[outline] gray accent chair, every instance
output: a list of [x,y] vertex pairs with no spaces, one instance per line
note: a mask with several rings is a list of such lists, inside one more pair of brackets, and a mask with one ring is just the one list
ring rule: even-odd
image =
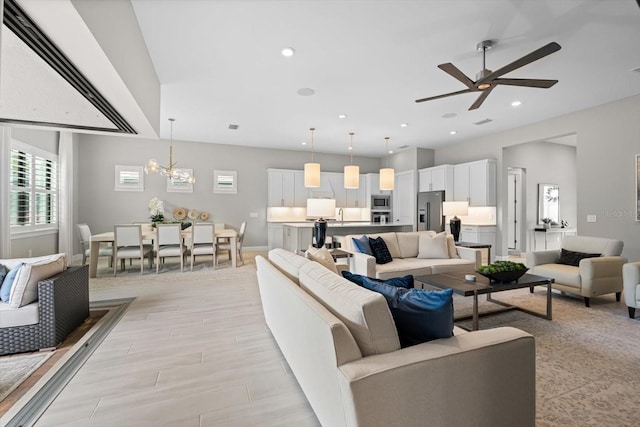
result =
[[620,301],[623,286],[622,267],[628,260],[621,256],[623,248],[623,241],[605,238],[582,236],[567,236],[563,239],[561,248],[570,251],[591,254],[599,254],[601,256],[581,259],[578,266],[559,264],[561,250],[534,251],[526,253],[526,264],[530,269],[530,273],[552,278],[554,279],[553,288],[569,293],[584,297],[585,306],[590,308],[590,298],[601,295],[612,293],[616,293],[616,300]]
[[624,264],[622,272],[623,276],[623,286],[625,302],[628,308],[629,318],[635,318],[635,312],[636,308],[640,308],[640,262],[629,263]]
[[[88,224],[82,223],[77,225],[80,241],[82,245],[83,249],[83,257],[82,264],[86,264],[86,260],[90,255],[91,232]],[[113,249],[111,246],[104,243],[100,243],[99,252],[98,257],[109,257],[109,266],[113,265],[112,264],[113,256]]]
[[57,344],[61,342],[89,316],[89,265],[83,265],[68,268],[55,276],[38,282],[38,323],[34,324],[0,328],[0,356],[15,353],[35,351],[43,349],[55,348]]

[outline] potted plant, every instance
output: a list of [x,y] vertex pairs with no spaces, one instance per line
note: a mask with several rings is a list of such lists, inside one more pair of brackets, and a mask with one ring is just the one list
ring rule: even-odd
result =
[[546,218],[542,218],[543,228],[549,229],[551,227],[552,219],[548,217],[544,217]]
[[495,282],[506,283],[516,281],[529,270],[524,264],[510,261],[496,261],[495,263],[478,267],[478,273],[490,279],[491,282]]

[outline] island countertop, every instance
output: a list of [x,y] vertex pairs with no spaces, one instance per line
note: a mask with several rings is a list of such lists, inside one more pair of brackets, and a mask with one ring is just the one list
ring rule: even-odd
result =
[[[401,227],[411,227],[411,225],[398,224],[398,225],[391,223],[384,224],[367,222],[346,222],[342,223],[339,221],[327,221],[327,228],[378,228]],[[308,221],[306,222],[289,222],[283,223],[281,225],[296,228],[314,228],[314,221]]]

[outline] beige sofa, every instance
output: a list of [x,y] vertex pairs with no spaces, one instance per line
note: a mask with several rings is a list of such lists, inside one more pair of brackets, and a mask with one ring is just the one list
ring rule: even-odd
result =
[[[623,241],[605,238],[582,236],[566,236],[563,240],[560,250],[535,251],[526,253],[526,264],[530,269],[530,273],[553,278],[554,279],[553,288],[584,297],[585,306],[590,307],[590,297],[612,293],[616,293],[616,298],[619,302],[623,287],[622,266],[628,260],[621,255],[623,248]],[[562,249],[589,254],[600,254],[600,256],[580,260],[578,266],[559,264]]]
[[447,242],[451,257],[446,259],[430,259],[418,258],[420,233],[426,233],[433,236],[437,233],[433,231],[423,231],[419,232],[394,232],[366,235],[371,238],[382,237],[386,244],[393,259],[389,264],[377,264],[374,257],[357,251],[353,244],[352,238],[359,238],[363,235],[346,235],[342,241],[342,249],[352,254],[350,261],[351,272],[381,279],[386,279],[411,274],[416,276],[445,273],[455,271],[475,270],[481,263],[481,250],[455,246],[452,235],[447,236]]
[[281,249],[269,251],[269,260],[256,256],[258,282],[266,322],[321,424],[325,426],[458,426],[535,426],[535,342],[532,336],[518,329],[506,327],[480,331],[466,332],[456,328],[453,336],[401,349],[393,319],[383,296],[353,284],[317,263]]
[[640,308],[640,262],[631,262],[623,265],[623,285],[625,302],[628,308],[629,318],[635,318],[635,313],[636,309]]

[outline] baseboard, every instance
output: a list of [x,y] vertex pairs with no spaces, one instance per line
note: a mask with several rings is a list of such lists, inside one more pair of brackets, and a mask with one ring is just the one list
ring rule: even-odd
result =
[[243,246],[243,252],[262,252],[270,250],[268,246],[259,246],[251,247]]

